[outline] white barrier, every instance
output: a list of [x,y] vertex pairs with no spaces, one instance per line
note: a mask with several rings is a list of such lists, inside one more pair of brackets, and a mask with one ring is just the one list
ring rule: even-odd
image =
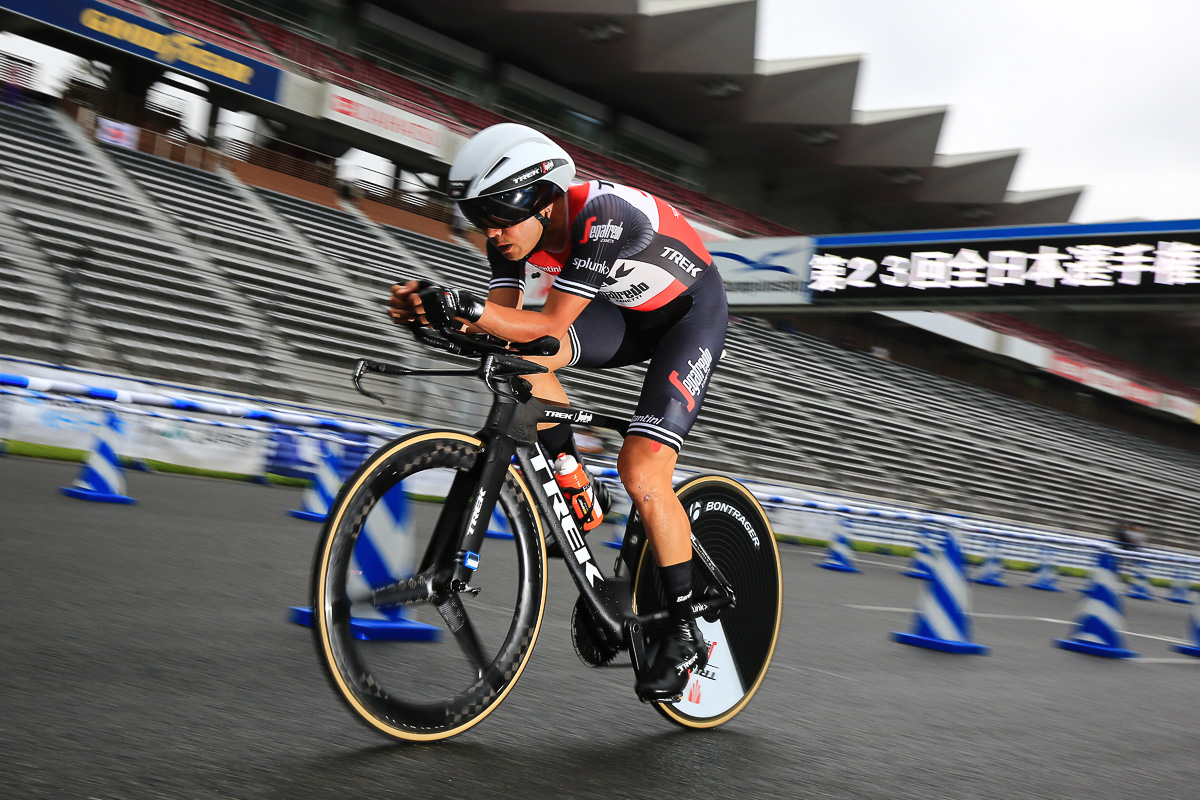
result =
[[[1082,565],[1092,561],[1097,550],[1109,550],[1172,577],[1169,569],[1181,565],[1200,566],[1200,556],[1190,556],[1162,551],[1121,551],[1106,542],[1087,537],[997,527],[994,523],[980,524],[959,516],[925,513],[903,509],[850,504],[778,493],[778,485],[746,483],[765,508],[793,512],[822,512],[835,514],[851,521],[856,539],[893,541],[913,546],[917,539],[915,528],[924,525],[945,526],[972,537],[964,549],[983,553],[988,536],[1014,546],[1025,546],[1031,555],[1027,560],[1038,563],[1034,548],[1043,546],[1054,547],[1064,565],[1070,562],[1061,555],[1073,556]],[[88,386],[78,383],[0,373],[0,388],[23,390],[35,396],[66,395],[86,401],[158,407],[300,427],[393,437],[405,427],[400,424],[384,425],[157,394]],[[600,469],[596,477],[619,485],[615,469]],[[233,426],[219,421],[181,418],[189,422]]]

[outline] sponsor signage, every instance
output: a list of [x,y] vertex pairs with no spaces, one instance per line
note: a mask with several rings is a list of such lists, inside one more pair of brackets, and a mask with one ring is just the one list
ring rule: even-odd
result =
[[[262,474],[267,461],[268,435],[261,431],[232,427],[218,427],[195,422],[124,413],[117,410],[122,419],[122,435],[115,446],[119,455],[137,459],[147,459],[182,466],[250,475]],[[96,433],[104,424],[104,411],[100,406],[83,405],[66,400],[48,399],[12,395],[0,398],[0,406],[8,406],[2,417],[7,420],[5,438],[16,441],[88,451],[93,447]]]
[[712,244],[711,255],[724,281],[730,306],[732,310],[769,309],[808,304],[812,302],[808,288],[809,263],[813,250],[811,237],[777,237],[724,241]]
[[277,97],[281,73],[278,68],[234,52],[101,2],[82,0],[0,0],[1,7],[64,30],[130,53],[210,83],[214,83],[272,101]]
[[427,154],[444,161],[449,161],[448,145],[449,132],[444,126],[434,121],[403,110],[362,94],[327,83],[324,105],[321,116]]
[[1118,396],[1126,400],[1183,417],[1193,422],[1200,423],[1200,404],[1187,398],[1153,389],[1124,376],[1116,375],[1099,368],[1081,363],[1057,352],[1051,352],[1043,368],[1048,372],[1106,393]]
[[140,133],[140,129],[135,126],[98,116],[95,132],[95,138],[99,141],[112,145],[134,150],[137,149]]
[[963,299],[978,308],[987,301],[1061,300],[1074,303],[1109,302],[1146,298],[1162,300],[1200,296],[1200,220],[1090,225],[1053,225],[949,231],[817,237],[810,263],[807,287],[816,306],[851,305],[905,307],[945,307]]

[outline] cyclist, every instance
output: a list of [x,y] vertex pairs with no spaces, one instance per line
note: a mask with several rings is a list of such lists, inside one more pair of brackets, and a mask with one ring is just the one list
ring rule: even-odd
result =
[[[480,131],[464,147],[450,168],[448,192],[466,218],[486,235],[491,277],[486,300],[456,287],[420,286],[414,281],[392,287],[390,316],[402,324],[417,318],[438,326],[457,321],[509,341],[528,341],[549,335],[561,340],[558,356],[532,359],[550,368],[550,373],[527,376],[538,399],[564,405],[569,401],[553,370],[569,366],[589,368],[617,367],[649,360],[646,377],[618,459],[618,472],[646,529],[662,578],[672,622],[654,661],[636,688],[642,700],[671,701],[680,697],[691,670],[707,666],[707,649],[690,610],[692,552],[689,521],[672,488],[677,455],[699,412],[715,363],[723,351],[728,310],[723,283],[697,233],[671,205],[641,190],[598,180],[572,184],[576,168],[568,153],[544,135],[523,125],[504,123]],[[526,263],[555,278],[541,311],[522,308]],[[551,455],[575,451],[569,423],[559,423],[539,431],[539,440]]]

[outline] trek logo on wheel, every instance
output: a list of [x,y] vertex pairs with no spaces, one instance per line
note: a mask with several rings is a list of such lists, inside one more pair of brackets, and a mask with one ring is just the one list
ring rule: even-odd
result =
[[559,516],[559,521],[566,537],[566,543],[573,553],[577,562],[582,566],[589,583],[594,588],[596,580],[604,582],[604,576],[593,562],[589,551],[577,526],[573,512],[564,497],[539,447],[531,459],[532,465],[543,481],[543,490],[551,501],[554,512]]

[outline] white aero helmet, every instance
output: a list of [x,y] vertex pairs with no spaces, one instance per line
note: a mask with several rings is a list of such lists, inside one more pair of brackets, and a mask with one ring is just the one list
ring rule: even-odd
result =
[[455,201],[468,221],[480,228],[505,228],[528,219],[555,200],[558,194],[567,190],[576,171],[574,162],[564,149],[543,134],[529,127],[514,123],[501,123],[482,130],[469,140],[455,159],[448,177],[448,197]]

